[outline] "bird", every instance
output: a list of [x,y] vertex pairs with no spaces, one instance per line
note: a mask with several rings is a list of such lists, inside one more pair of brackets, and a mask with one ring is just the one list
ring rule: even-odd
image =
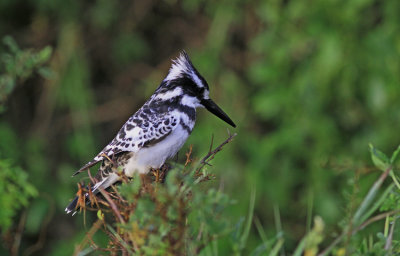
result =
[[[235,123],[229,117],[209,96],[209,87],[206,81],[193,65],[187,53],[183,49],[177,58],[173,60],[167,75],[155,91],[139,110],[131,116],[121,128],[113,140],[90,161],[72,175],[74,176],[101,162],[98,172],[88,187],[94,195],[100,192],[100,188],[105,190],[121,180],[121,175],[116,174],[116,167],[128,177],[133,177],[135,173],[146,174],[151,170],[159,169],[164,164],[166,160],[176,155],[191,133],[195,125],[197,108],[204,108],[230,125],[236,127]],[[76,196],[65,209],[66,213],[74,215],[78,211],[80,196]],[[86,193],[84,200],[88,203],[90,194]]]

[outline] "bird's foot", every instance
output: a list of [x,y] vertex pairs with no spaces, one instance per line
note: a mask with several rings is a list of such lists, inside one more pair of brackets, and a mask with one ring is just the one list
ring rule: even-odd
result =
[[160,181],[160,170],[158,167],[157,169],[153,169],[152,172],[152,173],[155,177],[155,182],[159,183]]

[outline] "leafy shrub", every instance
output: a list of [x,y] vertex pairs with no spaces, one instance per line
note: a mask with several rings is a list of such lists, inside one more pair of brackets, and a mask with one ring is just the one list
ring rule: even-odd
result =
[[[15,219],[21,209],[26,208],[29,204],[29,199],[38,195],[38,191],[28,180],[28,175],[26,171],[14,164],[15,159],[4,159],[5,152],[0,152],[0,228],[8,246],[13,254],[18,254],[18,248],[13,243],[19,244],[19,240],[14,237],[14,230],[10,229],[16,224]],[[37,52],[31,49],[21,50],[11,36],[7,36],[3,38],[3,43],[8,47],[8,51],[0,52],[0,113],[4,112],[4,104],[8,97],[12,92],[16,85],[21,83],[32,75],[36,71],[43,76],[49,76],[50,72],[49,69],[43,66],[49,59],[51,55],[52,50],[49,46]],[[24,227],[23,225],[17,230],[19,239]],[[26,216],[21,218],[23,224],[25,220]],[[8,147],[14,147],[17,145],[11,145]]]
[[[187,155],[187,159],[185,165],[165,166],[160,170],[155,170],[149,175],[143,175],[134,177],[132,182],[128,182],[128,178],[123,177],[124,183],[112,192],[100,191],[105,199],[99,199],[93,196],[91,202],[97,212],[98,220],[94,225],[95,229],[102,226],[104,231],[108,234],[110,239],[107,248],[101,250],[109,251],[114,254],[121,252],[142,255],[196,255],[205,249],[212,241],[216,240],[232,231],[232,225],[224,215],[224,211],[233,201],[221,191],[214,188],[207,187],[206,181],[212,181],[215,177],[206,170],[209,163],[225,144],[232,140],[235,135],[231,135],[225,142],[209,153],[198,163],[191,160],[191,150]],[[92,243],[92,248],[100,249],[96,244]]]
[[[88,209],[97,211],[97,219],[88,235],[75,252],[84,255],[95,250],[107,251],[114,255],[121,253],[132,255],[196,255],[201,254],[218,255],[218,240],[230,237],[231,251],[234,255],[240,255],[248,249],[247,239],[251,225],[254,221],[263,242],[251,251],[250,255],[277,255],[284,247],[284,237],[281,233],[270,239],[266,238],[263,228],[253,217],[255,194],[251,198],[246,224],[244,226],[244,217],[235,224],[225,216],[227,208],[235,202],[219,190],[207,187],[206,181],[214,180],[214,176],[207,172],[207,166],[216,153],[221,150],[223,145],[230,141],[231,137],[197,163],[193,162],[189,151],[185,165],[165,166],[160,170],[155,170],[149,175],[136,176],[131,183],[125,176],[123,184],[112,192],[100,191],[104,198],[91,197],[93,207]],[[396,220],[400,215],[400,187],[397,176],[393,171],[400,151],[400,145],[390,158],[370,144],[371,157],[376,167],[384,171],[370,189],[350,220],[345,223],[341,233],[324,249],[320,248],[326,238],[324,222],[320,216],[315,216],[313,228],[300,240],[292,255],[322,256],[331,254],[342,255],[349,253],[356,255],[372,255],[395,254],[400,252],[400,243],[395,228]],[[375,240],[358,235],[361,230],[382,219],[386,219],[383,231],[378,233]],[[110,237],[106,248],[102,248],[93,241],[92,236],[100,227]],[[392,181],[383,191],[379,192],[387,177],[391,177]],[[89,242],[91,247],[83,249]],[[346,237],[348,241],[344,243]]]
[[49,59],[52,52],[52,48],[48,46],[37,52],[31,49],[21,50],[11,36],[7,36],[3,38],[3,42],[8,48],[8,52],[4,52],[0,54],[0,106],[2,106],[6,100],[8,95],[13,91],[17,83],[21,83],[29,77],[36,71],[41,75],[48,78],[51,74],[51,70],[44,66],[43,66]]
[[0,159],[0,227],[3,231],[7,231],[11,226],[13,222],[13,218],[22,207],[28,207],[28,199],[31,197],[37,196],[38,192],[28,181],[28,177],[27,173],[20,168],[12,165],[9,160]]

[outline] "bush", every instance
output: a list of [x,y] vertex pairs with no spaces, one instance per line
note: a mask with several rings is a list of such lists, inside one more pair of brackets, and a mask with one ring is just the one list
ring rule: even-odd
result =
[[[102,199],[91,195],[91,207],[85,208],[84,204],[80,206],[85,210],[97,211],[97,219],[83,241],[75,250],[75,254],[85,255],[95,250],[107,252],[113,255],[121,254],[126,255],[218,255],[218,241],[229,238],[230,242],[230,250],[233,255],[241,255],[244,251],[250,249],[247,240],[252,222],[256,225],[263,242],[252,250],[250,255],[278,255],[284,248],[284,237],[281,233],[270,239],[266,238],[263,227],[253,216],[255,193],[251,196],[246,225],[244,217],[235,224],[225,213],[234,201],[221,191],[208,187],[206,183],[214,180],[215,176],[208,172],[209,161],[221,150],[224,145],[232,140],[235,135],[231,135],[224,143],[211,151],[199,162],[194,162],[191,157],[191,149],[187,154],[187,159],[185,165],[177,165],[173,167],[166,165],[160,170],[154,170],[151,174],[134,177],[132,183],[128,178],[123,176],[123,184],[117,188],[113,187],[111,192],[101,191]],[[395,254],[400,252],[400,241],[394,227],[400,214],[400,184],[394,170],[400,147],[389,158],[382,152],[370,145],[371,157],[376,167],[383,172],[370,189],[353,215],[348,221],[344,220],[341,233],[324,249],[319,248],[325,239],[325,224],[321,217],[315,215],[313,228],[299,242],[292,255],[322,256],[330,254],[341,255],[348,253],[355,255],[372,255]],[[378,232],[376,240],[360,236],[355,239],[357,233],[371,224],[382,219],[386,220],[382,233]],[[104,249],[93,240],[93,236],[101,228],[108,236],[107,245]],[[380,192],[382,186],[387,177],[391,177],[393,181]],[[84,197],[86,190],[79,193]],[[89,243],[90,247],[84,248]]]

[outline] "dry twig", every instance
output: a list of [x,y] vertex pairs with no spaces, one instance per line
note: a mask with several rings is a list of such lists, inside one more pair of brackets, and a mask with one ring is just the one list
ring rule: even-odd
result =
[[199,166],[197,169],[197,172],[201,170],[205,165],[210,165],[209,163],[215,156],[219,151],[221,151],[224,146],[233,140],[233,138],[237,135],[236,133],[232,134],[229,133],[229,137],[222,143],[213,150],[210,150],[212,149],[213,141],[213,136],[209,152],[207,154],[204,158],[200,161]]

